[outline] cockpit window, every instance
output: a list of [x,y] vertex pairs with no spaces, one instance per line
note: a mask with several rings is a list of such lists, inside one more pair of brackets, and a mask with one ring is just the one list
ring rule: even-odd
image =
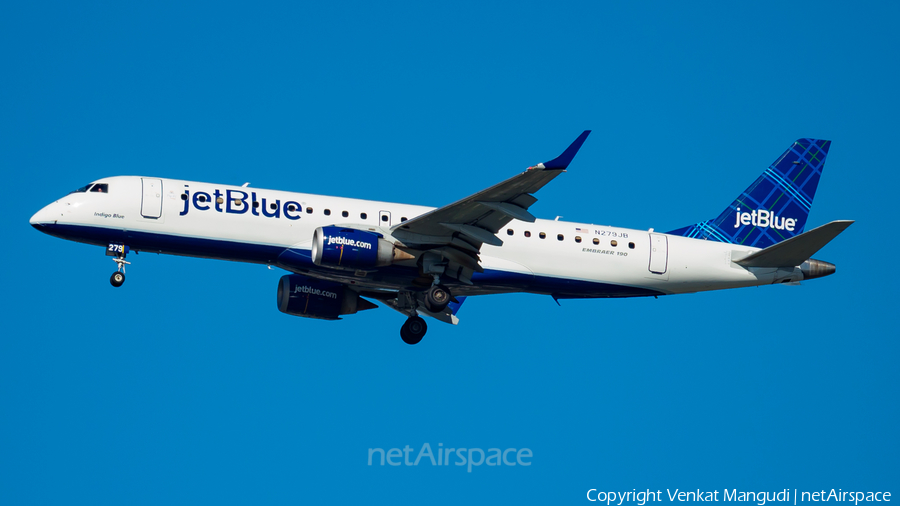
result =
[[84,186],[75,190],[72,192],[70,193],[80,193],[87,192],[92,185],[93,184],[88,184]]
[[95,184],[90,190],[90,192],[104,193],[108,193],[108,184],[103,183],[105,184]]

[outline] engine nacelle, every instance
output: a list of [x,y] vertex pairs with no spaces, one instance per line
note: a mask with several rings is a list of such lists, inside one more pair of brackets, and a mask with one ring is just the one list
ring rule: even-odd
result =
[[283,276],[279,281],[277,293],[277,301],[279,310],[284,313],[296,316],[333,320],[338,319],[339,315],[353,314],[361,310],[370,309],[378,306],[362,298],[355,292],[338,283],[293,274]]
[[380,234],[356,229],[331,226],[317,228],[314,232],[312,244],[312,260],[317,265],[326,267],[350,269],[368,269],[389,265],[395,261],[413,259],[414,256],[395,248],[394,244],[382,238]]

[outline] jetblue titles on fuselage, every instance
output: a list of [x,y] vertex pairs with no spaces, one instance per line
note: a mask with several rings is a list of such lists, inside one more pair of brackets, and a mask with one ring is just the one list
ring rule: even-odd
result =
[[[211,203],[216,212],[222,212],[234,214],[244,214],[248,212],[255,216],[262,216],[270,218],[280,218],[282,214],[289,220],[300,220],[301,204],[294,201],[286,201],[282,204],[279,199],[269,203],[265,197],[258,201],[256,192],[249,193],[239,190],[225,190],[224,194],[218,189],[214,189],[212,196],[206,192],[200,191],[194,192],[192,197],[189,190],[185,190],[182,199],[185,206],[178,216],[184,216],[188,214],[191,207],[201,211],[209,211]],[[247,204],[249,199],[252,204]]]

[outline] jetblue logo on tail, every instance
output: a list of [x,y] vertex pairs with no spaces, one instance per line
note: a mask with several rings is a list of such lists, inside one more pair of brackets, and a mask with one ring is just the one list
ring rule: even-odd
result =
[[802,233],[806,224],[831,141],[803,138],[796,141],[715,218],[668,232],[674,235],[761,248],[765,248]]
[[738,228],[743,225],[750,225],[762,228],[773,228],[777,230],[785,230],[793,232],[796,225],[796,219],[780,217],[774,213],[766,210],[755,210],[751,212],[742,212],[739,206],[736,210],[734,228]]

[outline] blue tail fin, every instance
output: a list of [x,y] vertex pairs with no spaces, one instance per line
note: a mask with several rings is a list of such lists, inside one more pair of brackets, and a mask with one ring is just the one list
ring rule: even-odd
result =
[[672,231],[667,233],[698,239],[705,239],[760,248],[764,248],[803,233],[830,145],[830,140],[798,139],[751,185],[732,202],[717,218]]

